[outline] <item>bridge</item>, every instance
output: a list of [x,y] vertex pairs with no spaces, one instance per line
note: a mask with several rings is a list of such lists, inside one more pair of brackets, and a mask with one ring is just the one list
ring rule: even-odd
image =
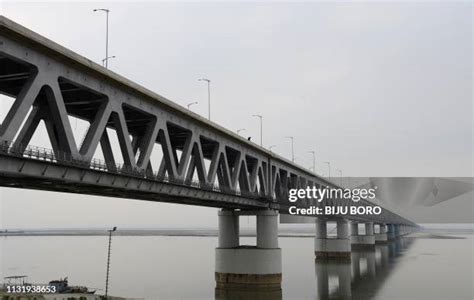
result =
[[[321,187],[338,187],[337,185],[278,155],[243,138],[238,135],[111,71],[61,46],[2,16],[0,20],[0,93],[15,99],[0,127],[0,186],[66,192],[222,208],[219,214],[219,246],[216,251],[216,280],[218,286],[229,284],[279,285],[281,281],[281,251],[278,247],[278,215],[288,213],[288,193],[290,188]],[[413,230],[417,225],[384,207],[380,215],[360,216],[346,216],[339,218],[317,218],[316,225],[315,255],[322,259],[350,259],[351,245],[373,246],[376,241],[383,242]],[[244,247],[239,244],[239,219],[240,215],[257,215],[257,247]],[[40,122],[44,122],[52,149],[40,148],[29,144]],[[81,142],[76,142],[70,118],[80,119],[90,125]],[[376,206],[371,202],[364,199],[354,204],[351,200],[336,199],[318,205],[345,205]],[[326,222],[337,222],[337,239],[328,238]],[[110,132],[115,133],[119,143],[120,157],[116,156],[111,144]],[[153,151],[161,151],[161,160],[154,169],[151,159]],[[358,235],[358,223],[365,224],[365,235]],[[95,154],[100,146],[105,160],[95,159]],[[374,224],[378,225],[379,231],[374,234]],[[351,221],[352,234],[348,234]]]

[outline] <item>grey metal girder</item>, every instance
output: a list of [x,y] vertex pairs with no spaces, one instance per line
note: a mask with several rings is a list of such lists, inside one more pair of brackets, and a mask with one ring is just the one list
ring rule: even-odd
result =
[[[81,191],[92,194],[117,195],[109,190],[119,191],[127,197],[156,201],[184,202],[176,199],[182,193],[188,203],[221,207],[250,208],[278,207],[287,204],[288,189],[313,185],[335,187],[336,185],[283,158],[192,112],[51,41],[0,15],[0,92],[16,99],[0,128],[0,143],[2,147],[0,171],[2,182],[12,184],[12,178],[22,182],[19,186],[52,190],[68,191],[67,185],[82,187]],[[38,150],[32,155],[32,149],[27,146],[40,120],[44,120],[52,146],[52,159],[42,161]],[[90,123],[90,127],[80,144],[76,144],[68,116],[74,116]],[[106,128],[116,130],[124,166],[116,165]],[[153,171],[150,161],[151,154],[156,144],[162,148],[163,158],[158,169]],[[105,161],[103,170],[93,170],[94,154],[99,144],[103,150]],[[383,215],[395,223],[410,222],[386,210]],[[41,183],[44,178],[58,186]],[[149,191],[138,193],[133,192],[144,188]],[[199,181],[193,183],[194,171]],[[347,204],[349,200],[339,200]],[[30,156],[25,154],[30,149]]]

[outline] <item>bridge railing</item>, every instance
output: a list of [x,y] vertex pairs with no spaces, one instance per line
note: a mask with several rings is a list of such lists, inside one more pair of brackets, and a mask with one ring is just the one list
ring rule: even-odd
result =
[[140,178],[169,184],[180,185],[238,196],[255,199],[261,198],[257,195],[240,190],[234,191],[232,189],[221,186],[215,184],[211,185],[207,185],[195,180],[181,180],[170,177],[166,175],[161,175],[157,172],[152,173],[134,168],[128,165],[108,162],[94,157],[90,162],[86,162],[73,159],[70,153],[32,145],[13,145],[7,141],[0,141],[0,155],[4,155],[42,161],[74,167],[84,168],[104,172]]
[[[0,155],[12,156],[26,159],[42,161],[69,167],[75,167],[125,176],[138,178],[157,182],[189,187],[193,188],[221,193],[234,196],[239,196],[244,198],[264,201],[269,201],[256,193],[251,193],[241,190],[233,190],[224,186],[203,184],[195,180],[181,180],[170,177],[166,175],[161,175],[157,172],[154,173],[132,168],[131,166],[109,162],[95,158],[88,162],[81,161],[73,159],[69,153],[31,145],[13,145],[6,141],[0,141]],[[366,199],[361,199],[360,203],[366,205],[374,206],[375,204]],[[393,215],[393,212],[385,208],[383,208],[386,213]],[[400,217],[407,223],[411,222]]]

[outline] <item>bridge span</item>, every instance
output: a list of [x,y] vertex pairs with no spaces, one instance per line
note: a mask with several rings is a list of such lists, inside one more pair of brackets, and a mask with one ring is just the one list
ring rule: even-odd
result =
[[[245,284],[268,286],[279,286],[281,281],[281,251],[278,247],[278,215],[288,213],[288,192],[290,188],[321,187],[337,187],[337,185],[280,156],[273,153],[141,86],[132,82],[0,15],[0,93],[15,100],[0,127],[0,186],[66,192],[223,208],[219,213],[219,245],[216,251],[216,280],[218,285]],[[350,216],[334,219],[318,219],[315,252],[319,258],[328,259],[350,258],[351,244],[375,245],[376,237],[373,232],[374,224],[379,224],[378,242],[412,231],[417,225],[384,207],[380,215],[366,216]],[[257,215],[257,247],[244,247],[239,244],[239,215]],[[44,122],[53,149],[47,149],[31,146],[30,142],[40,123]],[[69,118],[77,118],[91,125],[79,144]],[[343,199],[337,199],[325,204],[375,206],[370,201],[362,200],[355,204]],[[337,223],[337,239],[328,238],[326,224],[329,220]],[[120,157],[115,156],[111,143],[110,131],[115,133],[119,143]],[[359,235],[356,224],[352,228],[352,238],[349,232],[349,222],[366,224],[366,235]],[[157,149],[163,154],[156,168],[151,163],[152,152]],[[99,160],[93,157],[100,146],[105,160]]]

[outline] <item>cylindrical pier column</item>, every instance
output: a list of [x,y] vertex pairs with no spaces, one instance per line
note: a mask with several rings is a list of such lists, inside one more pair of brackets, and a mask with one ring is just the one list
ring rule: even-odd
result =
[[315,249],[315,255],[317,260],[331,260],[350,261],[351,247],[350,243],[348,225],[348,221],[344,219],[337,219],[336,223],[337,229],[337,238],[329,238],[327,235],[327,220],[318,218],[316,220]]
[[[272,298],[281,299],[282,262],[281,257],[281,250],[278,246],[278,212],[272,210],[250,211],[224,211],[219,211],[219,235],[218,248],[216,248],[215,274],[216,286],[216,299],[224,298],[236,291],[243,290],[248,294],[243,298],[252,298],[260,293],[261,291],[270,292]],[[256,215],[257,219],[257,246],[239,246],[239,240],[238,219],[239,215]]]
[[387,242],[388,241],[387,232],[387,226],[384,224],[379,224],[379,233],[375,234],[375,240],[376,244],[382,244]]
[[400,226],[399,224],[395,224],[393,225],[394,231],[394,233],[395,237],[399,237],[401,236],[400,231]]
[[338,220],[337,221],[337,238],[340,239],[349,239],[350,236],[349,231],[348,221],[344,219],[340,219]]
[[358,223],[356,222],[351,222],[351,236],[357,236],[359,234],[358,227]]
[[396,238],[394,228],[394,224],[387,224],[387,234],[388,240],[392,240]]
[[239,216],[235,214],[233,210],[222,210],[218,212],[218,248],[234,248],[239,246]]
[[365,235],[359,235],[358,232],[358,225],[357,223],[353,223],[353,232],[351,238],[352,249],[355,250],[361,249],[368,250],[375,250],[375,241],[374,230],[373,228],[374,226],[372,222],[367,222],[365,225]]
[[257,235],[257,248],[267,248],[271,249],[278,248],[278,213],[275,211],[265,211],[257,215],[257,229],[256,227]]
[[326,220],[317,218],[315,222],[316,234],[316,238],[319,239],[326,239],[327,237],[327,225]]
[[365,229],[366,235],[374,235],[374,223],[370,222],[369,222],[365,224]]

